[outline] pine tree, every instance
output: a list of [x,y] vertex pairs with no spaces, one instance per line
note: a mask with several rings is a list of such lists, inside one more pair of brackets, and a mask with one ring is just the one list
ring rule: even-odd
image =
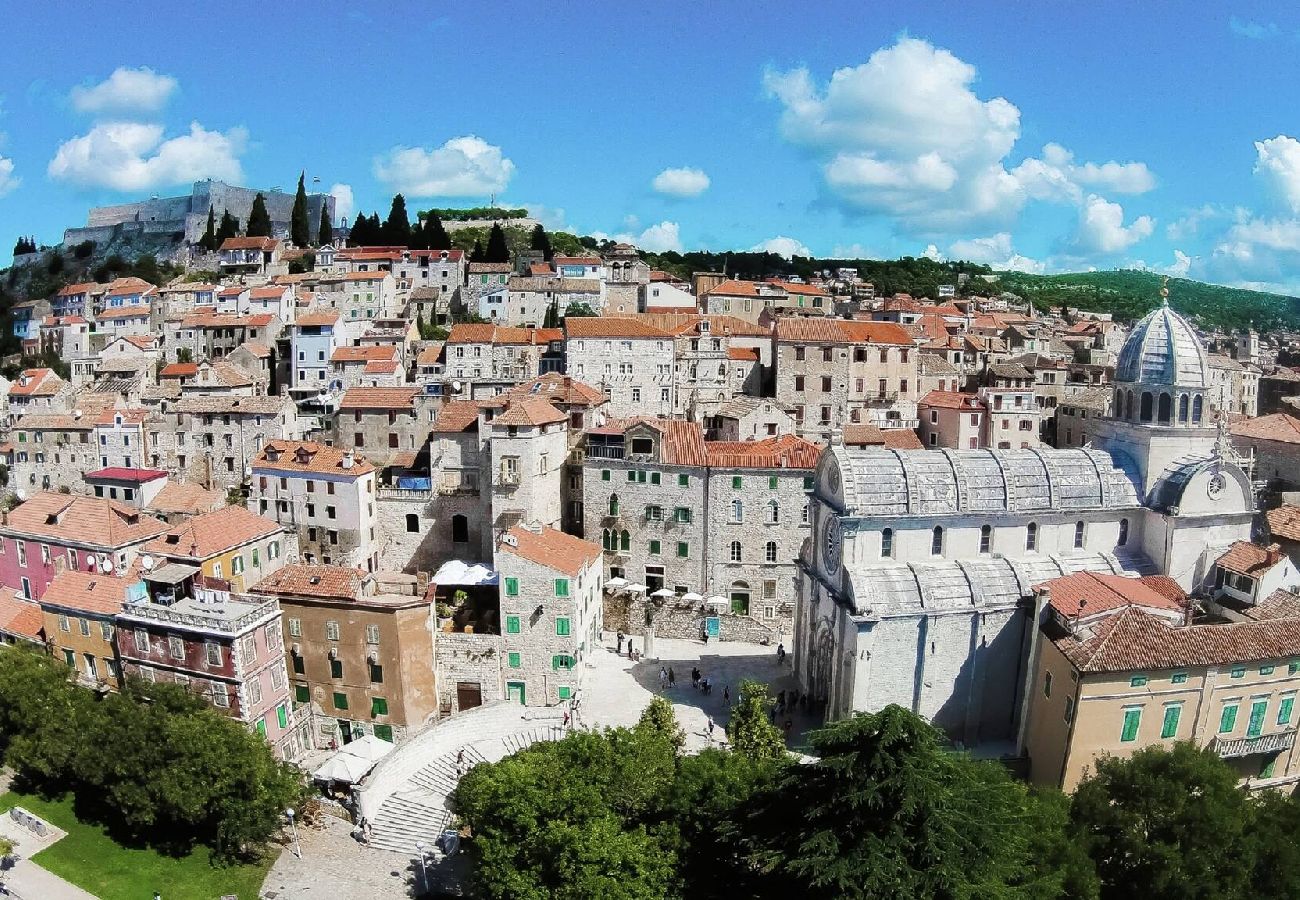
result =
[[198,244],[210,253],[217,248],[215,211],[214,207],[210,206],[206,229]]
[[484,254],[484,261],[492,263],[509,263],[510,255],[504,232],[499,222],[495,222],[489,234],[487,247]]
[[291,215],[290,232],[291,241],[299,248],[310,246],[310,224],[307,205],[307,197],[305,189],[305,171],[300,176]]
[[480,240],[476,240],[470,255],[470,262],[484,262],[484,251]]
[[266,205],[264,196],[259,192],[254,199],[245,232],[247,237],[270,237],[272,233],[272,223]]
[[215,242],[218,248],[227,239],[238,235],[239,231],[239,221],[230,214],[228,210],[223,210],[222,218],[218,229],[215,236]]
[[558,298],[552,300],[546,311],[542,327],[547,328],[556,328],[560,327],[560,319],[558,311]]
[[321,214],[318,235],[318,246],[325,246],[331,244],[333,240],[333,235],[332,224],[330,219],[328,206],[326,202],[322,202]]
[[535,227],[532,233],[530,241],[530,248],[535,251],[541,251],[545,260],[549,262],[553,259],[553,250],[547,234],[543,226],[539,223]]
[[445,250],[453,248],[451,241],[436,211],[431,210],[425,220],[425,228],[429,249],[438,250]]
[[403,194],[398,193],[393,198],[389,215],[382,227],[382,243],[388,246],[396,246],[405,247],[409,246],[411,239],[411,228]]

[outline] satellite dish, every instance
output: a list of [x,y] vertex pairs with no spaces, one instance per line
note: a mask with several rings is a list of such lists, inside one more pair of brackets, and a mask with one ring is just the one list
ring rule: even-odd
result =
[[151,555],[145,554],[140,557],[140,563],[143,570],[147,572],[153,569],[155,562]]
[[102,558],[99,563],[100,572],[107,574],[112,572],[113,568],[112,562],[106,558]]
[[458,380],[452,381],[452,387],[453,391],[459,393],[462,389],[462,383]]

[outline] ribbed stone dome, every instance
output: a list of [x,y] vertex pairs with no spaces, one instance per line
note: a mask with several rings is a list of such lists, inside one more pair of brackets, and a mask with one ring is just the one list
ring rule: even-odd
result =
[[1206,355],[1204,348],[1190,325],[1167,305],[1162,305],[1143,318],[1132,330],[1118,356],[1114,378],[1117,383],[1138,383],[1147,385],[1207,388],[1209,384]]

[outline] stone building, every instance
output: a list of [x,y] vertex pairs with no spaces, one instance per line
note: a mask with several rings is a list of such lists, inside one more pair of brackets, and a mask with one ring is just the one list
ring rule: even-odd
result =
[[[432,424],[433,406],[422,402],[423,396],[417,387],[352,387],[345,392],[340,402],[338,415],[333,420],[333,445],[341,449],[351,449],[362,453],[380,468],[396,464],[409,466],[426,445]],[[427,414],[421,415],[427,406]]]
[[616,417],[637,416],[671,416],[675,408],[675,335],[637,317],[572,317],[564,322],[566,367],[567,374],[603,390],[609,399],[608,414]]
[[1190,326],[1165,305],[1137,324],[1118,357],[1112,416],[1096,421],[1090,447],[1079,450],[896,451],[831,445],[818,464],[813,501],[813,531],[801,557],[794,666],[802,688],[834,718],[896,702],[914,711],[966,744],[1011,742],[1020,726],[1028,636],[1037,625],[1029,601],[1033,585],[1079,571],[1115,574],[1164,573],[1186,591],[1203,587],[1224,547],[1250,535],[1254,504],[1250,483],[1206,418],[1209,380],[1204,350]]
[[1090,423],[1108,414],[1112,392],[1111,388],[1104,386],[1079,386],[1079,390],[1071,390],[1066,393],[1056,408],[1053,446],[1060,448],[1083,447],[1090,441]]
[[479,399],[493,396],[519,383],[562,368],[564,332],[557,328],[525,328],[488,324],[461,323],[453,326],[444,345],[443,393],[463,399]]
[[978,449],[984,446],[983,439],[986,428],[986,410],[984,402],[975,394],[956,392],[941,392],[936,390],[925,395],[918,403],[919,426],[917,430],[923,446],[930,448],[953,449]]
[[284,396],[185,396],[148,417],[143,424],[148,433],[149,465],[167,470],[179,479],[226,491],[243,486],[249,477],[251,463],[267,441],[299,439],[301,427],[293,401]]
[[24,415],[14,423],[11,430],[12,449],[9,482],[20,497],[30,496],[38,491],[64,488],[80,490],[83,473],[99,468],[97,448],[92,439],[95,415],[86,415],[83,410],[70,413],[35,412]]
[[1244,419],[1232,423],[1229,429],[1233,446],[1239,451],[1252,459],[1252,476],[1256,481],[1265,482],[1271,489],[1287,491],[1300,489],[1300,418],[1284,413],[1274,414]]
[[980,388],[978,394],[985,408],[982,446],[1003,449],[1035,447],[1039,445],[1042,414],[1036,400],[1034,378],[1024,367],[1013,363],[1003,363],[990,366],[988,372],[988,383]]
[[254,458],[248,509],[294,530],[305,563],[362,567],[371,572],[379,570],[376,500],[376,470],[370,462],[353,451],[328,447],[314,442],[270,440]]
[[117,690],[122,684],[122,667],[115,641],[118,626],[117,617],[127,599],[127,579],[99,573],[64,571],[54,577],[39,599],[47,650],[54,658],[63,662],[75,673],[78,683],[94,689]]
[[564,318],[571,306],[582,306],[599,314],[604,308],[604,284],[598,279],[549,276],[511,276],[506,287],[505,309],[498,308],[501,304],[485,303],[481,296],[478,315],[497,324],[539,327],[546,322],[548,311],[554,310],[558,318]]
[[482,299],[489,294],[496,294],[507,289],[512,270],[509,263],[468,262],[466,269],[466,278],[462,293],[463,309],[477,313],[481,308]]
[[200,514],[171,526],[164,534],[149,541],[143,549],[156,558],[188,568],[191,575],[200,575],[209,586],[241,593],[268,574],[297,559],[297,543],[291,531],[271,519],[257,515],[239,506],[228,505],[214,511]]
[[526,705],[541,706],[552,705],[574,699],[585,685],[588,657],[599,648],[603,618],[600,549],[592,544],[549,527],[534,531],[517,525],[504,532],[497,547],[496,562],[500,593],[502,674],[506,697]]
[[350,567],[299,564],[284,567],[252,587],[253,595],[276,598],[284,617],[282,652],[288,659],[295,712],[309,722],[308,729],[312,747],[325,748],[341,745],[368,734],[398,743],[423,726],[437,711],[432,659],[431,600],[416,588],[416,579],[367,574]]

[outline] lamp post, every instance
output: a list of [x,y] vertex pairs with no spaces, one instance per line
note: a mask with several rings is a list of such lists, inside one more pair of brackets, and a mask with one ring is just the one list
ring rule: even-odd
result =
[[286,808],[285,813],[290,825],[291,831],[294,841],[294,850],[296,858],[302,860],[302,853],[296,829],[295,818],[295,810],[291,808]]
[[427,871],[426,860],[427,846],[422,842],[416,842],[416,847],[419,857],[422,874],[423,893],[427,895],[429,890],[427,878]]

